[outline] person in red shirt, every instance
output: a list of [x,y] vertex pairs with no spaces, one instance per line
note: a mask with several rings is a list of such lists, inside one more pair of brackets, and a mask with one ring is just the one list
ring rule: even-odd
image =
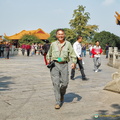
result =
[[95,72],[98,72],[99,71],[98,67],[99,68],[101,64],[101,60],[100,56],[102,52],[102,47],[101,49],[100,43],[101,42],[97,41],[94,43],[96,44],[92,49],[93,59]]
[[27,56],[29,56],[31,48],[30,44],[27,44],[26,47],[27,52]]
[[22,48],[21,52],[22,50],[22,54],[24,57],[26,46],[24,43],[21,45],[21,50]]

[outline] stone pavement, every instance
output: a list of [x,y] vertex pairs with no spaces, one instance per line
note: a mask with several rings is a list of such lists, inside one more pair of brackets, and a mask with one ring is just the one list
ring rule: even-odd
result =
[[[105,59],[105,56],[102,56],[102,66],[100,67],[101,71],[96,74],[93,70],[93,62],[92,58],[87,57],[83,58],[85,63],[84,66],[86,74],[90,81],[82,81],[80,76],[80,72],[76,69],[76,78],[73,82],[73,80],[69,80],[69,84],[63,105],[60,110],[54,110],[55,101],[52,83],[51,80],[49,70],[44,64],[43,60],[43,56],[35,56],[31,57],[23,56],[14,56],[8,60],[4,59],[0,59],[0,120],[113,120],[113,119],[120,120],[120,118],[117,119],[117,114],[120,115],[120,94],[112,92],[103,90],[106,83],[112,80],[111,74],[117,71],[117,69],[107,66],[107,59]],[[94,117],[96,114],[100,114],[96,118]],[[115,114],[116,116],[110,116]]]

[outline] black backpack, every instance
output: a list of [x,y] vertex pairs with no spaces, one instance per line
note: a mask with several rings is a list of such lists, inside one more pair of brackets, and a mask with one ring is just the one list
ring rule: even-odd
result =
[[44,44],[43,48],[45,52],[46,53],[47,53],[50,47],[50,44],[46,43],[48,44]]

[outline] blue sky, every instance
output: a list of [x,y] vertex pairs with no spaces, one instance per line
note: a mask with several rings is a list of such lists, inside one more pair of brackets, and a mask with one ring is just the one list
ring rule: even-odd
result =
[[118,11],[120,14],[120,0],[58,0],[10,0],[0,0],[0,16],[1,14],[0,21],[0,35],[4,35],[5,32],[8,36],[10,36],[23,30],[34,30],[40,28],[44,30],[45,32],[49,33],[53,30],[59,28],[70,28],[69,22],[72,18],[73,12],[79,5],[87,6],[86,7],[85,11],[90,13],[90,18],[91,18],[88,23],[89,24],[94,25],[94,24],[99,26],[99,30],[98,32],[105,30],[115,34],[116,35],[120,36],[120,26],[116,25],[114,14],[115,16],[115,11]]

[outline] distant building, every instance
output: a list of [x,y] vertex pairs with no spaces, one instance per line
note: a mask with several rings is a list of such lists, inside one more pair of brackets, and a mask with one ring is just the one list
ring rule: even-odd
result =
[[3,41],[3,37],[4,36],[0,35],[0,42]]
[[22,30],[22,31],[11,36],[7,36],[5,33],[5,37],[9,39],[10,40],[18,40],[22,38],[22,36],[27,34],[28,35],[34,35],[40,39],[43,40],[48,39],[50,36],[51,35],[45,32],[41,29],[40,28],[36,30],[25,31],[27,30]]
[[41,29],[40,28],[36,30],[25,31],[27,30],[22,30],[22,31],[11,36],[6,36],[8,35],[4,34],[4,37],[9,40],[12,40],[12,43],[17,47],[19,47],[19,40],[25,35],[34,35],[41,40],[45,40],[49,38],[50,36],[51,35],[45,32]]

